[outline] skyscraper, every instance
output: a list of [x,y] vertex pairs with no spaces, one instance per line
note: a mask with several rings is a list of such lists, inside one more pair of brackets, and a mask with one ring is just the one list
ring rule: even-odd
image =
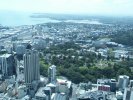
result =
[[10,76],[14,74],[15,74],[15,61],[13,55],[9,54],[4,54],[0,56],[0,72],[2,75],[3,76]]
[[127,88],[125,88],[123,98],[123,100],[133,100],[133,88],[129,87]]
[[48,70],[48,74],[49,82],[51,83],[55,83],[56,81],[56,67],[57,66],[54,65],[50,66]]
[[125,75],[120,75],[118,81],[118,87],[120,90],[124,90],[127,86],[128,87],[129,80],[129,76]]
[[32,82],[35,81],[39,80],[40,76],[40,72],[39,59],[39,53],[35,50],[27,50],[23,57],[24,61],[24,72],[25,82],[27,86],[31,85]]

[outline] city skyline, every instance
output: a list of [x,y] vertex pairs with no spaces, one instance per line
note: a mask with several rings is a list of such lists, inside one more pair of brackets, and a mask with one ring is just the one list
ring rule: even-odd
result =
[[70,14],[80,14],[97,15],[101,15],[118,16],[133,16],[131,9],[133,9],[133,1],[131,0],[33,0],[11,0],[13,1],[7,0],[1,0],[0,3],[0,11],[17,11],[21,12],[22,11],[27,12],[31,12],[36,13],[34,12],[41,13],[53,13]]

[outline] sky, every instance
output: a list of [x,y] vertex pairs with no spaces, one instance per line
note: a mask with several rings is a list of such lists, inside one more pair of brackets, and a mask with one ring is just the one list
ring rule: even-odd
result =
[[120,15],[129,16],[133,16],[133,0],[0,0],[0,10],[4,10],[7,11],[11,10],[12,11],[20,11],[42,13],[55,13],[72,14],[80,14],[103,15]]

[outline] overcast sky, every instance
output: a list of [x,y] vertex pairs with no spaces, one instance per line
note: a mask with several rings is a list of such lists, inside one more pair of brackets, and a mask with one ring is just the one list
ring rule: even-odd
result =
[[88,14],[105,15],[118,15],[133,16],[133,0],[0,0],[0,10],[4,10],[19,11],[39,12],[48,13],[63,13],[70,14],[68,13],[81,14]]

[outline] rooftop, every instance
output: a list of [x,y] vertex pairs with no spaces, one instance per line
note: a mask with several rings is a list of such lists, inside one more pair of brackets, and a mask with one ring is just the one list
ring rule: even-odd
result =
[[36,94],[35,95],[35,96],[40,97],[46,97],[46,94],[44,92],[44,87],[40,87],[42,88],[39,88]]
[[0,55],[1,58],[5,57],[6,58],[10,57],[12,54],[2,54],[4,55]]

